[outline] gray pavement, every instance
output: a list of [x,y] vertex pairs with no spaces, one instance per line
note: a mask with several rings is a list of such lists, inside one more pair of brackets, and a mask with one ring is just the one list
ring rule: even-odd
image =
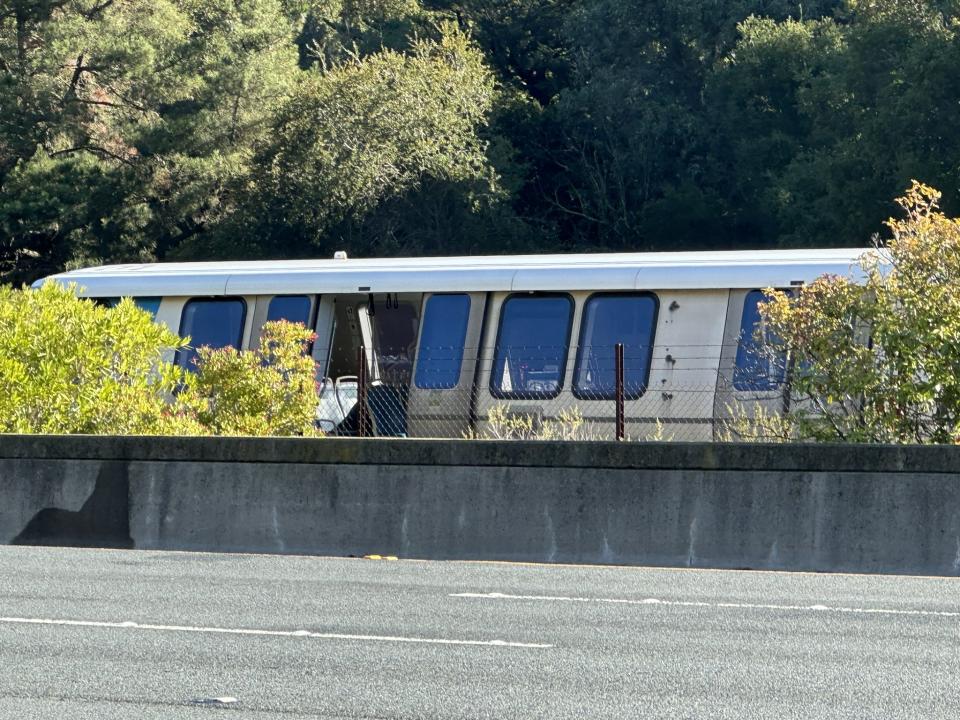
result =
[[0,718],[387,718],[956,718],[960,712],[960,580],[928,578],[376,560],[0,547]]

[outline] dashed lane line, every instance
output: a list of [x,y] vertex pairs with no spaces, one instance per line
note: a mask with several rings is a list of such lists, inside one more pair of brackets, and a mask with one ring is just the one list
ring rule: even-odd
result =
[[452,593],[449,597],[477,599],[523,601],[610,604],[652,606],[698,607],[707,608],[785,611],[802,612],[819,612],[873,615],[922,616],[950,618],[960,618],[960,611],[943,611],[933,610],[830,606],[817,604],[811,605],[796,605],[757,603],[737,603],[671,600],[656,598],[642,598],[638,599],[528,595],[514,595],[494,592],[486,593]]
[[520,642],[500,640],[477,640],[357,634],[315,632],[306,630],[289,631],[249,628],[230,628],[140,623],[128,621],[118,622],[41,618],[0,617],[0,624],[72,627],[171,632],[250,636],[261,636],[337,640],[463,646],[485,646],[492,647],[542,649],[552,648],[553,644]]

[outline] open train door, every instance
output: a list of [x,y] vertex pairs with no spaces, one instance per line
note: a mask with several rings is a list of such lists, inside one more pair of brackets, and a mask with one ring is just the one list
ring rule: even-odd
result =
[[[319,398],[317,417],[317,427],[328,434],[341,435],[358,435],[357,419],[358,409],[359,351],[361,347],[373,348],[371,320],[367,307],[369,295],[364,293],[323,294],[318,302],[315,330],[317,338],[313,346],[312,356],[316,363]],[[376,377],[373,350],[366,355],[367,363],[366,378]]]

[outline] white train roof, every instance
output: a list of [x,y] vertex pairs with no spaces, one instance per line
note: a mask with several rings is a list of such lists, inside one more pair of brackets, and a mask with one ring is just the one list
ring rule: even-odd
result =
[[34,286],[50,281],[79,286],[84,294],[91,297],[144,296],[188,296],[388,292],[734,289],[781,287],[810,282],[824,273],[860,277],[858,261],[866,249],[788,250],[449,257],[166,263],[111,265],[69,271],[40,280]]

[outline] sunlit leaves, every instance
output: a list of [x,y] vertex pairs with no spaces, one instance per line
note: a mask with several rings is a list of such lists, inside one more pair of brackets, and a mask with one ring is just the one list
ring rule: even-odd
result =
[[168,401],[181,382],[181,371],[168,362],[182,341],[170,331],[152,321],[152,317],[127,299],[111,309],[75,297],[72,291],[51,283],[36,291],[20,291],[0,286],[0,432],[37,433],[143,434],[176,431]]
[[266,324],[258,351],[200,348],[196,373],[190,373],[173,363],[175,351],[187,344],[127,298],[112,308],[76,296],[73,290],[50,282],[38,290],[16,290],[0,285],[0,433],[180,435],[232,434],[257,435],[312,435],[317,400],[312,359],[303,351],[313,336],[304,326],[282,322]]
[[772,291],[761,312],[788,347],[794,366],[792,387],[795,403],[791,411],[801,437],[868,442],[954,442],[960,440],[960,221],[946,216],[938,209],[940,193],[916,181],[898,202],[904,216],[887,221],[891,236],[862,262],[863,283],[840,277],[824,277],[802,288],[794,298]]
[[189,387],[178,399],[178,406],[190,408],[205,431],[218,435],[307,435],[313,433],[317,400],[314,362],[304,351],[315,336],[302,325],[280,321],[268,323],[264,326],[259,348],[251,351],[238,351],[232,348],[217,349],[199,348],[197,372]]
[[263,212],[281,212],[285,218],[319,235],[332,224],[351,216],[361,216],[382,202],[433,180],[475,184],[478,194],[496,192],[496,181],[477,130],[484,125],[495,98],[493,77],[469,38],[451,25],[445,25],[439,40],[415,40],[407,54],[388,50],[308,76],[279,115],[272,142],[259,157],[258,192],[266,191],[274,206],[263,207]]

